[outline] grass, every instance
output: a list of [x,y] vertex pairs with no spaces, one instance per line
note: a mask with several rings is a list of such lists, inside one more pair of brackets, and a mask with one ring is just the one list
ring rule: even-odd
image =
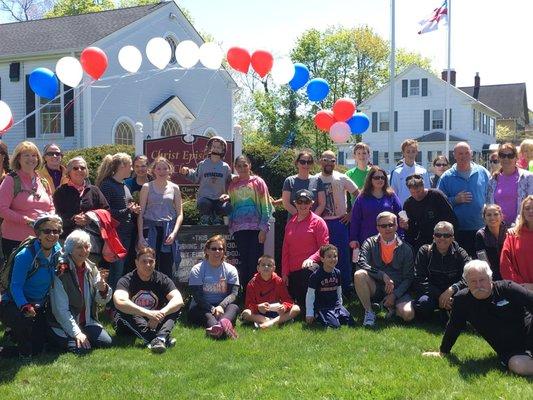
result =
[[116,338],[116,347],[105,350],[96,350],[86,357],[48,353],[26,364],[18,360],[0,360],[0,399],[154,399],[309,399],[533,399],[532,380],[513,375],[500,368],[495,354],[487,344],[473,333],[463,333],[453,349],[453,356],[446,359],[422,358],[421,351],[438,349],[443,330],[436,324],[405,324],[378,318],[378,326],[372,330],[361,328],[361,309],[351,303],[349,308],[357,318],[357,329],[344,327],[337,331],[309,328],[300,322],[266,331],[256,331],[247,326],[238,326],[240,337],[237,341],[214,341],[205,337],[203,330],[179,322],[173,332],[177,345],[162,355],[153,355],[137,341],[123,337]]

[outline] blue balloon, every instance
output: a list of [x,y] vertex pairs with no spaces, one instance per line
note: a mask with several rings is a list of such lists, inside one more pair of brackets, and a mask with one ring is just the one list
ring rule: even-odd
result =
[[327,81],[321,78],[316,78],[308,82],[307,88],[307,95],[309,100],[317,102],[324,100],[327,96],[330,90],[329,85]]
[[57,96],[59,89],[59,83],[58,79],[54,73],[50,70],[46,68],[37,68],[30,73],[29,80],[29,84],[31,88],[35,93],[41,97],[51,100]]
[[290,87],[295,91],[301,88],[306,84],[309,79],[310,73],[308,68],[304,64],[298,63],[294,64],[295,69],[295,73],[293,78],[289,83]]
[[365,132],[368,128],[370,123],[369,119],[367,115],[361,112],[358,112],[348,120],[346,121],[349,126],[352,133],[353,134],[361,134]]

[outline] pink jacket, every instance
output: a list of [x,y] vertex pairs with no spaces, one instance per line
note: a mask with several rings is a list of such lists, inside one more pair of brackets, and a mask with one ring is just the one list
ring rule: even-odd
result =
[[287,276],[292,272],[300,270],[303,261],[309,258],[316,262],[320,262],[319,250],[322,245],[329,243],[329,233],[328,228],[324,220],[319,216],[310,211],[310,215],[302,221],[297,221],[297,214],[291,217],[285,228],[285,233],[282,250],[282,275]]
[[[35,234],[33,228],[27,225],[24,219],[24,215],[34,220],[40,215],[44,213],[53,213],[55,210],[51,194],[46,189],[38,176],[35,180],[35,195],[26,191],[21,191],[14,199],[14,181],[12,177],[7,175],[0,186],[0,215],[4,220],[2,224],[2,237],[9,240],[17,241],[21,241],[31,235]],[[18,171],[21,181],[21,186],[23,190],[32,190],[32,181],[31,176],[21,171]]]

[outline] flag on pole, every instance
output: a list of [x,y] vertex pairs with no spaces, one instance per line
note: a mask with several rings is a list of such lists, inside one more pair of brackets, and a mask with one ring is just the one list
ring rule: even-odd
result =
[[445,23],[447,22],[448,14],[448,9],[447,0],[445,0],[442,5],[438,8],[434,9],[431,15],[427,18],[419,22],[420,28],[418,34],[421,34],[433,31],[438,29],[439,22],[442,21]]

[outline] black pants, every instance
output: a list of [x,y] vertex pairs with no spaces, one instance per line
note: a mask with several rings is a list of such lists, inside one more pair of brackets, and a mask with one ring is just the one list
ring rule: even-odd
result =
[[133,334],[143,340],[145,344],[150,343],[154,338],[158,337],[167,341],[179,315],[179,312],[167,315],[154,330],[149,327],[149,321],[146,317],[131,315],[117,311],[114,318],[114,324],[116,332],[120,334]]
[[46,326],[45,311],[44,307],[38,309],[36,317],[26,317],[18,308],[14,302],[2,302],[0,305],[0,320],[6,327],[11,328],[12,336],[18,347],[4,349],[3,354],[15,355],[30,356],[40,354],[44,349],[46,338]]
[[2,239],[1,243],[2,245],[2,250],[6,261],[14,250],[20,245],[21,241],[16,241],[3,238]]
[[201,326],[208,327],[218,324],[219,320],[223,318],[227,318],[229,320],[234,324],[236,320],[237,316],[239,312],[239,307],[235,304],[231,302],[226,308],[221,316],[217,319],[213,314],[209,312],[205,312],[197,306],[195,306],[189,310],[188,318],[191,323]]
[[240,257],[240,263],[238,267],[241,287],[246,288],[246,286],[256,272],[258,260],[263,254],[264,250],[264,246],[258,239],[259,230],[242,230],[236,232],[233,234]]
[[[154,249],[156,252],[156,269],[162,273],[166,275],[172,280],[174,280],[173,272],[173,266],[175,262],[177,267],[181,260],[174,260],[172,252],[167,252],[165,253],[160,250],[166,238],[164,235],[163,227],[156,226],[156,230],[157,234],[156,239],[156,248]],[[146,239],[146,233],[145,236]]]
[[311,269],[304,268],[297,271],[291,272],[289,275],[289,293],[291,296],[300,307],[301,311],[300,315],[305,317],[305,300],[307,292],[308,286],[308,281],[311,274]]
[[[112,344],[112,340],[109,334],[103,327],[96,325],[88,325],[90,326],[80,327],[82,331],[87,337],[91,345],[91,348],[106,347],[110,347]],[[55,346],[63,351],[67,351],[78,354],[83,354],[87,352],[87,350],[82,348],[77,348],[76,339],[69,337],[63,337],[56,334],[50,327],[48,330],[50,340]]]

